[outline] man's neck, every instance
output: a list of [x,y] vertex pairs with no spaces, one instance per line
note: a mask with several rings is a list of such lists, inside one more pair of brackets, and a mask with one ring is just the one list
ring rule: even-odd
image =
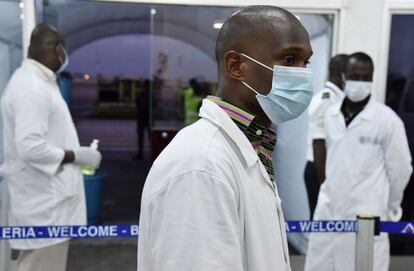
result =
[[271,126],[271,122],[263,111],[264,110],[260,110],[261,112],[254,112],[259,110],[251,109],[250,106],[239,99],[235,99],[225,94],[225,92],[224,92],[219,89],[217,93],[217,97],[220,97],[222,100],[227,102],[254,115],[255,117],[255,121],[267,129]]
[[37,58],[29,55],[28,58],[41,64],[45,67],[53,72],[56,72],[54,71],[53,70],[53,69],[49,67],[48,63],[44,63],[46,62],[42,60],[44,59]]
[[363,100],[359,102],[353,102],[347,98],[345,98],[344,102],[344,106],[347,111],[353,114],[354,114],[361,111],[365,107],[368,102],[370,98],[370,94],[368,97]]

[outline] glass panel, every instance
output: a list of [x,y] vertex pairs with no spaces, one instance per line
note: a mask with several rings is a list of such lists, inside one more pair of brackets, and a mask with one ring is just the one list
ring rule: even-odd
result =
[[[141,191],[151,163],[149,159],[149,136],[142,143],[142,154],[138,153],[138,146],[140,142],[137,137],[137,109],[141,104],[136,100],[144,87],[144,81],[150,77],[150,46],[151,42],[150,27],[150,5],[86,1],[48,1],[49,5],[43,5],[44,1],[37,1],[38,20],[56,26],[65,38],[67,50],[70,56],[70,63],[65,73],[60,78],[61,91],[69,106],[82,146],[89,146],[94,138],[100,140],[98,149],[102,152],[103,160],[101,167],[98,171],[103,180],[95,177],[85,177],[85,185],[89,224],[138,224]],[[136,238],[124,238],[122,239],[84,239],[72,240],[69,251],[68,270],[136,270]]]
[[[389,106],[401,117],[404,122],[412,157],[414,154],[414,121],[414,27],[414,15],[394,15],[392,18],[392,24],[390,37],[389,60],[387,81],[386,104]],[[412,245],[414,237],[406,235],[402,236],[391,235],[390,237],[392,244],[392,254],[414,254],[414,249]],[[414,203],[412,199],[414,192],[414,178],[412,175],[410,181],[405,190],[404,197],[402,204],[403,212],[403,221],[414,221]]]
[[[86,177],[85,182],[89,222],[101,224],[138,223],[142,187],[152,162],[180,129],[196,120],[201,99],[207,95],[215,94],[217,87],[217,70],[214,50],[217,34],[225,18],[235,11],[236,7],[217,7],[135,4],[69,0],[47,1],[37,0],[36,4],[38,22],[45,22],[56,26],[65,38],[67,51],[70,55],[70,66],[59,78],[62,93],[69,106],[82,146],[88,146],[94,138],[100,140],[99,149],[103,155],[103,163],[99,172],[104,173],[105,179],[102,183]],[[94,239],[72,240],[69,253],[68,270],[135,270],[136,254],[136,238],[123,239]],[[315,72],[315,89],[321,89],[326,77],[327,64],[331,53],[333,16],[327,15],[297,14],[309,32],[314,52],[310,66]],[[280,146],[280,155],[287,152],[283,166],[290,165],[290,169],[296,172],[303,172],[306,150],[306,134],[293,132],[306,130],[306,118],[290,127],[277,127],[280,140],[295,140],[297,150],[289,151]],[[291,183],[279,188],[285,201],[294,201],[297,208],[286,209],[289,219],[306,219],[306,199],[302,174],[290,176]],[[290,240],[299,251],[302,247],[302,238]],[[304,195],[293,199],[290,191],[299,191],[297,195]]]
[[[153,37],[151,49],[153,84],[152,83],[153,118],[151,132],[151,159],[155,158],[182,127],[192,123],[198,119],[198,111],[202,98],[210,94],[214,94],[217,87],[217,72],[214,48],[220,25],[237,8],[231,7],[212,7],[153,5],[151,12]],[[306,162],[307,134],[303,132],[307,130],[307,117],[306,114],[294,121],[274,127],[278,132],[278,142],[274,165],[277,173],[279,193],[284,203],[284,211],[287,218],[292,220],[309,219],[309,210],[303,176]],[[314,53],[308,66],[314,71],[314,91],[319,91],[325,83],[331,50],[333,27],[333,15],[304,14],[299,13],[295,14],[301,21],[309,33]],[[304,235],[290,234],[289,239],[298,252],[305,253],[307,240]]]
[[198,119],[198,110],[201,105],[201,101],[205,96],[215,94],[217,86],[217,72],[215,56],[215,45],[218,32],[226,17],[235,11],[235,7],[210,7],[163,5],[153,5],[151,9],[151,19],[152,41],[151,45],[152,83],[152,114],[151,137],[152,141],[151,152],[151,157],[153,161],[181,128],[194,122]]
[[[4,1],[0,0],[0,82],[0,95],[1,95],[10,77],[16,68],[20,65],[22,58],[22,31],[21,10],[19,6],[19,1]],[[5,226],[7,223],[7,205],[8,197],[4,182],[0,176],[0,226]],[[0,240],[0,270],[7,270],[10,262],[10,251],[7,241]],[[3,164],[3,144],[0,144],[0,164]],[[0,142],[3,142],[2,121],[0,117]]]

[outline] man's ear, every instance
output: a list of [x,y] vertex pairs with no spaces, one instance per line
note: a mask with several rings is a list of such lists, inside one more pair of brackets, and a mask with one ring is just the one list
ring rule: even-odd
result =
[[228,51],[224,56],[224,63],[226,72],[228,76],[236,80],[244,80],[245,62],[244,63],[243,58],[238,52],[231,50],[233,51]]

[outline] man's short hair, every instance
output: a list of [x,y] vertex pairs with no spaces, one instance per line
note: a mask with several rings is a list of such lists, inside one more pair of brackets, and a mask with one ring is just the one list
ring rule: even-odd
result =
[[244,50],[247,44],[251,44],[264,35],[268,34],[265,30],[271,30],[273,26],[269,23],[269,19],[278,19],[282,21],[287,19],[300,24],[298,20],[295,16],[285,9],[273,6],[259,5],[255,5],[242,8],[237,11],[228,17],[220,30],[218,34],[215,51],[217,63],[220,66],[225,53],[231,50],[242,51]]
[[352,60],[355,60],[362,63],[366,63],[366,64],[370,65],[371,69],[374,70],[374,64],[372,59],[368,54],[361,52],[358,52],[354,53],[349,56],[348,63]]

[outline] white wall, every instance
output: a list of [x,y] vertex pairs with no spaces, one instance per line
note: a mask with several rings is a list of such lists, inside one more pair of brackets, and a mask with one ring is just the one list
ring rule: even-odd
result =
[[374,78],[374,91],[373,96],[380,101],[383,101],[385,96],[385,86],[384,81],[380,79],[385,76],[382,71],[381,67],[384,61],[383,55],[388,55],[388,52],[380,51],[383,49],[381,45],[383,41],[383,29],[386,23],[386,9],[387,5],[386,0],[349,0],[344,2],[344,7],[341,11],[341,23],[339,37],[338,52],[351,54],[357,51],[361,51],[370,55],[373,59],[375,67]]

